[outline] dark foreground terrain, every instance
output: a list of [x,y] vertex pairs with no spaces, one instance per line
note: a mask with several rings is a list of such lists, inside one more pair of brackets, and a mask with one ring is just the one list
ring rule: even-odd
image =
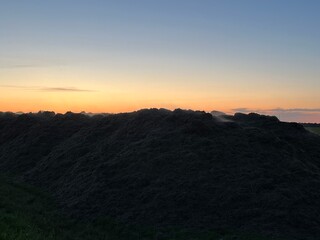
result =
[[303,124],[303,125],[307,130],[316,134],[320,135],[320,124],[311,124],[305,123],[307,124]]
[[238,240],[266,240],[271,239],[254,234],[226,231],[200,231],[178,228],[166,228],[146,227],[122,224],[114,221],[108,218],[102,218],[91,221],[81,219],[81,220],[64,216],[49,195],[35,188],[25,184],[14,181],[6,177],[0,177],[0,239],[3,240],[164,240],[168,239],[173,240]]
[[[75,236],[65,239],[85,239],[76,237],[83,225],[95,231],[96,226],[90,226],[85,223],[107,218],[120,224],[119,226],[142,226],[148,229],[186,229],[193,232],[213,231],[219,235],[207,237],[195,237],[189,232],[190,239],[228,239],[225,235],[226,231],[245,233],[267,236],[272,240],[273,236],[291,239],[320,239],[320,137],[308,131],[301,125],[293,123],[284,123],[275,118],[256,114],[212,117],[209,113],[177,110],[173,111],[153,109],[124,114],[88,116],[81,114],[68,113],[64,115],[49,113],[15,115],[3,112],[0,117],[0,172],[12,179],[32,185],[51,196],[57,204],[56,208],[68,219],[79,219],[80,223],[72,224],[71,230]],[[17,213],[34,218],[43,217],[37,215],[36,209],[49,206],[41,200],[29,212],[28,201],[16,204],[24,208]],[[44,218],[53,221],[51,229],[64,229],[55,223],[57,217],[45,212]],[[6,195],[8,200],[1,199],[0,206],[1,212],[8,208],[6,202],[10,202],[15,196]],[[4,189],[12,188],[9,192],[15,192],[18,185],[11,185],[5,182]],[[137,239],[162,239],[157,235],[140,237]],[[123,228],[113,224],[109,229]],[[167,239],[176,239],[169,235]],[[121,237],[115,235],[115,240]],[[235,237],[230,239],[242,239]]]

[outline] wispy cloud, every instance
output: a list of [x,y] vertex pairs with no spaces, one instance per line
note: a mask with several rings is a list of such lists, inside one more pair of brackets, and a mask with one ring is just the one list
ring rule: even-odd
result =
[[96,90],[83,89],[75,88],[71,87],[71,88],[53,87],[43,87],[45,88],[40,88],[37,90],[44,91],[61,92],[96,92]]
[[10,69],[25,68],[33,68],[42,67],[41,65],[33,64],[9,64],[1,65],[0,63],[0,69]]
[[0,85],[1,88],[25,88],[26,89],[31,87],[26,86],[12,85],[7,84],[4,84]]
[[15,88],[20,89],[37,91],[50,92],[96,92],[96,90],[88,89],[83,89],[72,87],[50,87],[34,86],[30,86],[12,85],[0,85],[0,87],[5,88]]
[[260,109],[242,108],[235,108],[231,110],[235,112],[241,112],[245,113],[252,112],[263,112],[261,113],[268,112],[311,112],[309,113],[316,112],[314,113],[320,112],[320,108],[294,108],[286,109],[282,108],[266,109]]
[[26,60],[25,57],[17,58],[9,58],[1,57],[0,55],[0,70],[3,69],[18,69],[37,68],[57,67],[58,67],[69,65],[64,61],[59,60],[61,59],[51,59],[44,58],[35,60]]
[[279,112],[320,112],[320,108],[296,108],[288,109],[278,108],[274,108],[276,109],[271,109],[268,111]]

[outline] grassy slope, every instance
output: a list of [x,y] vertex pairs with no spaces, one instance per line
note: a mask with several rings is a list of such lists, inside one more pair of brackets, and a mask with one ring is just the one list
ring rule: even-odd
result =
[[320,135],[320,127],[304,127],[309,131],[315,133],[319,135]]
[[99,239],[119,240],[126,239],[134,240],[153,239],[165,239],[176,240],[180,239],[189,240],[216,240],[229,240],[233,239],[242,240],[262,240],[271,238],[265,238],[227,233],[191,233],[186,231],[168,230],[142,230],[141,228],[125,227],[110,221],[101,221],[93,223],[78,223],[73,220],[64,218],[57,213],[54,203],[43,193],[31,187],[10,181],[6,178],[0,178],[0,240],[32,240],[55,239],[64,240],[68,239],[72,240]]

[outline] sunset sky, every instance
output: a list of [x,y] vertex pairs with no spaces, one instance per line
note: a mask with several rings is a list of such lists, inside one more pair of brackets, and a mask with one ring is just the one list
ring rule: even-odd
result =
[[165,0],[56,0],[52,1],[36,0],[1,0],[0,11],[0,111],[11,111],[36,112],[40,110],[50,110],[58,112],[74,111],[101,112],[121,112],[153,107],[173,109],[179,108],[210,111],[217,110],[232,113],[237,111],[246,112],[252,111],[275,115],[286,121],[320,122],[320,1],[316,0]]

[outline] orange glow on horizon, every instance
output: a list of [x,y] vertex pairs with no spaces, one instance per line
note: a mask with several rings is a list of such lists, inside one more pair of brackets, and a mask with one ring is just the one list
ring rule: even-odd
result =
[[[283,87],[275,88],[267,84],[263,85],[254,82],[254,77],[248,79],[244,83],[244,76],[210,76],[210,79],[224,79],[224,81],[206,80],[203,75],[204,82],[196,82],[197,76],[188,76],[184,80],[183,76],[171,76],[172,81],[161,81],[161,79],[170,79],[168,75],[153,76],[146,74],[139,75],[121,74],[115,72],[95,74],[96,81],[88,81],[92,73],[85,70],[75,75],[76,69],[70,69],[64,72],[38,69],[36,70],[2,71],[1,77],[17,82],[25,77],[29,83],[25,87],[22,82],[16,85],[5,84],[0,86],[0,111],[23,112],[53,111],[57,113],[74,112],[111,113],[130,112],[146,108],[164,108],[172,110],[177,108],[207,111],[217,110],[228,113],[234,113],[233,109],[242,107],[255,110],[275,109],[280,107],[285,109],[296,108],[318,108],[316,98],[319,96],[315,88],[301,93],[294,88],[283,91]],[[312,122],[320,122],[319,115],[313,114],[307,114],[305,120]],[[240,79],[241,81],[233,81],[229,79]],[[112,79],[107,82],[103,79]],[[78,86],[76,88],[67,86]]]

